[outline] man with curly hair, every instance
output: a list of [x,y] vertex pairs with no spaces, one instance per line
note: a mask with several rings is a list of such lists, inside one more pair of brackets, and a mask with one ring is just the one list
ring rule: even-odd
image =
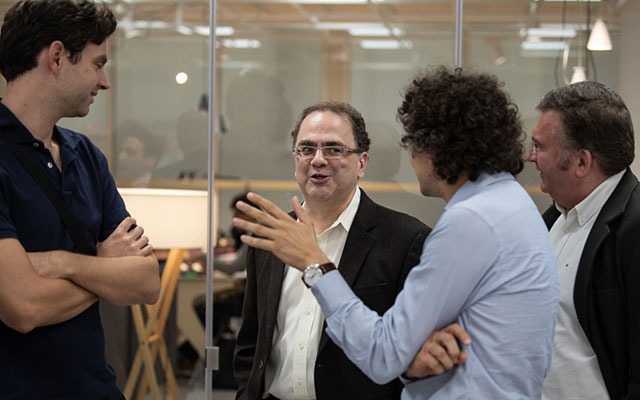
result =
[[239,207],[259,223],[234,220],[235,225],[256,235],[243,235],[242,240],[249,245],[271,251],[282,260],[304,272],[303,279],[318,300],[326,317],[327,333],[369,378],[381,383],[394,379],[405,371],[431,332],[456,321],[472,336],[473,342],[465,350],[467,359],[465,363],[441,375],[422,379],[405,379],[404,399],[529,399],[540,398],[543,379],[549,367],[558,295],[555,257],[547,230],[537,208],[515,177],[523,168],[523,133],[517,109],[494,76],[441,67],[416,77],[406,93],[397,115],[406,130],[401,144],[409,153],[423,195],[440,197],[447,202],[444,212],[425,243],[419,264],[412,269],[393,306],[381,316],[365,306],[353,293],[316,243],[312,224],[294,197],[292,204],[299,220],[293,220],[269,201],[252,193],[248,198],[259,206],[261,210],[239,203]]

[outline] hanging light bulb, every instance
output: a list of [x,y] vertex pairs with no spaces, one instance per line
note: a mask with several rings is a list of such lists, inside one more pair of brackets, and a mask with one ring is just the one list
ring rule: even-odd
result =
[[570,82],[571,84],[579,82],[586,81],[587,79],[585,67],[581,65],[579,65],[573,67],[573,74]]
[[594,51],[607,51],[612,50],[612,45],[607,27],[602,19],[598,18],[594,24],[593,28],[590,35],[587,45],[587,49]]

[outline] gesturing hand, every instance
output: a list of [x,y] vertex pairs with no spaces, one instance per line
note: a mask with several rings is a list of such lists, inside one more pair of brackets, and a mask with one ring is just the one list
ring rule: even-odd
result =
[[317,244],[315,231],[312,221],[299,203],[297,197],[292,198],[293,209],[298,219],[293,218],[270,201],[261,196],[254,193],[249,193],[247,198],[260,208],[253,207],[246,203],[239,201],[235,206],[241,211],[248,215],[254,222],[249,221],[238,218],[233,218],[233,225],[256,236],[251,236],[247,234],[241,236],[242,243],[271,252],[284,262],[298,269],[302,270],[305,266],[316,263],[325,263],[330,261]]

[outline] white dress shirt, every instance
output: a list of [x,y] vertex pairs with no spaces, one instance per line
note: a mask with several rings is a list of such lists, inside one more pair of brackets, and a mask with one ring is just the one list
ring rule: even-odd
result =
[[[314,376],[314,371],[318,348],[324,322],[324,317],[315,297],[301,280],[302,272],[287,265],[281,295],[270,357],[265,373],[266,395],[271,394],[280,399],[308,400],[316,398]],[[360,203],[360,189],[357,188],[351,202],[334,223],[317,236],[318,245],[332,262],[339,267],[339,263],[349,231]]]
[[569,211],[556,206],[561,213],[550,231],[559,269],[560,301],[554,338],[551,368],[543,384],[543,400],[599,400],[610,399],[598,364],[597,358],[578,320],[573,299],[576,274],[584,247],[589,234],[600,211],[624,174],[623,171],[606,180],[581,202]]

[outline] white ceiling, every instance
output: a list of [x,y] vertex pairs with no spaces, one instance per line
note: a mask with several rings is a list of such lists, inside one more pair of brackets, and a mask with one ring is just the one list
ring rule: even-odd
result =
[[[341,31],[352,25],[365,24],[381,24],[391,28],[399,28],[408,36],[452,31],[456,18],[456,0],[368,0],[363,4],[317,4],[318,2],[335,0],[217,0],[217,25],[232,26],[238,32],[283,32],[312,30]],[[592,20],[601,15],[611,30],[616,30],[617,23],[624,4],[623,0],[582,1],[504,0],[464,0],[464,29],[479,33],[485,32],[513,34],[523,27],[537,26],[541,23],[553,23],[586,24],[588,6],[591,11]],[[176,23],[188,26],[207,26],[209,19],[209,0],[110,0],[111,5],[121,19],[127,16],[135,21],[163,21],[175,31]],[[0,0],[0,15],[15,1]]]

